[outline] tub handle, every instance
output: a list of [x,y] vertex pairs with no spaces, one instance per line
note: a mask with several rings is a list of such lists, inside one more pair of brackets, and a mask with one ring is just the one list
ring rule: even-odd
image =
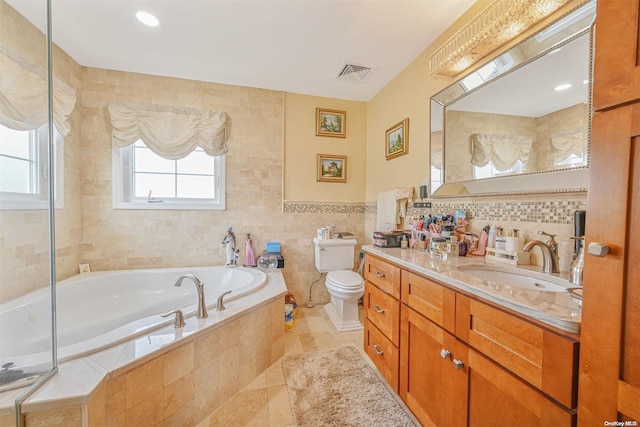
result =
[[177,309],[164,314],[161,314],[162,317],[168,317],[174,314],[175,314],[175,317],[173,327],[176,328],[180,328],[185,326],[185,323],[183,314],[181,310]]
[[223,301],[224,296],[228,295],[229,294],[233,292],[230,290],[226,292],[225,292],[218,296],[217,300],[217,304],[215,308],[216,311],[221,311],[225,310],[226,306],[225,308]]

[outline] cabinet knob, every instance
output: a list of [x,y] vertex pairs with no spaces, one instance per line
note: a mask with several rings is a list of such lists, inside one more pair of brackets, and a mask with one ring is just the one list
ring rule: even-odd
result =
[[442,348],[444,349],[441,349],[440,356],[444,359],[448,359],[451,355],[450,351],[446,349]]
[[381,272],[377,271],[374,273],[377,277],[381,278],[384,278],[385,276],[385,274]]
[[374,305],[373,307],[376,312],[379,313],[384,313],[385,311],[385,310],[380,308],[378,305]]
[[373,344],[373,349],[376,354],[379,355],[383,355],[384,353],[384,351],[380,350],[377,344],[375,344],[374,346]]
[[609,247],[606,245],[602,243],[596,242],[590,242],[588,248],[588,253],[595,256],[602,257],[606,256],[609,252]]
[[456,370],[460,370],[464,367],[464,363],[461,361],[457,359],[453,359],[452,362],[453,363]]

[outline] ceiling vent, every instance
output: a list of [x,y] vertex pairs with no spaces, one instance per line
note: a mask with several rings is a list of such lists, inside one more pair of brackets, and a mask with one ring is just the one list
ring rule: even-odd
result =
[[339,70],[335,78],[345,80],[353,80],[359,82],[364,82],[371,72],[372,68],[364,66],[352,64],[345,63]]

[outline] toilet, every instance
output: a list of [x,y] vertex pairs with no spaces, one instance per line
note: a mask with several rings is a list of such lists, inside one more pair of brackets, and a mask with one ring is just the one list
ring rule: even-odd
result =
[[357,243],[355,239],[321,239],[313,238],[315,249],[315,267],[321,273],[327,273],[325,284],[330,296],[331,302],[324,307],[335,327],[340,331],[350,331],[364,329],[358,318],[358,299],[364,295],[364,282],[362,277],[352,270],[354,263],[354,251]]

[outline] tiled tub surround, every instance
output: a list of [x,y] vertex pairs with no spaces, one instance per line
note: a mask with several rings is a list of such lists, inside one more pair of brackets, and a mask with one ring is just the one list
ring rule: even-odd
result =
[[[573,333],[578,333],[580,328],[581,314],[579,308],[573,300],[568,292],[550,292],[505,286],[499,284],[491,285],[458,269],[459,266],[483,263],[483,259],[479,257],[452,257],[446,260],[437,260],[428,253],[410,249],[388,248],[379,248],[374,246],[366,245],[362,247],[365,253],[370,253],[457,289],[482,298],[562,330]],[[536,267],[528,267],[537,272],[542,271]],[[560,277],[568,278],[566,274]]]
[[[227,304],[227,310],[220,312],[211,311],[207,319],[187,318],[185,327],[177,329],[168,326],[94,354],[62,363],[57,374],[22,405],[27,426],[40,425],[73,427],[77,426],[144,425],[195,425],[284,354],[284,336],[283,297],[286,292],[286,285],[281,271],[269,273],[268,284],[254,293]],[[0,394],[0,426],[14,425],[11,413],[15,397],[24,390],[13,390]]]

